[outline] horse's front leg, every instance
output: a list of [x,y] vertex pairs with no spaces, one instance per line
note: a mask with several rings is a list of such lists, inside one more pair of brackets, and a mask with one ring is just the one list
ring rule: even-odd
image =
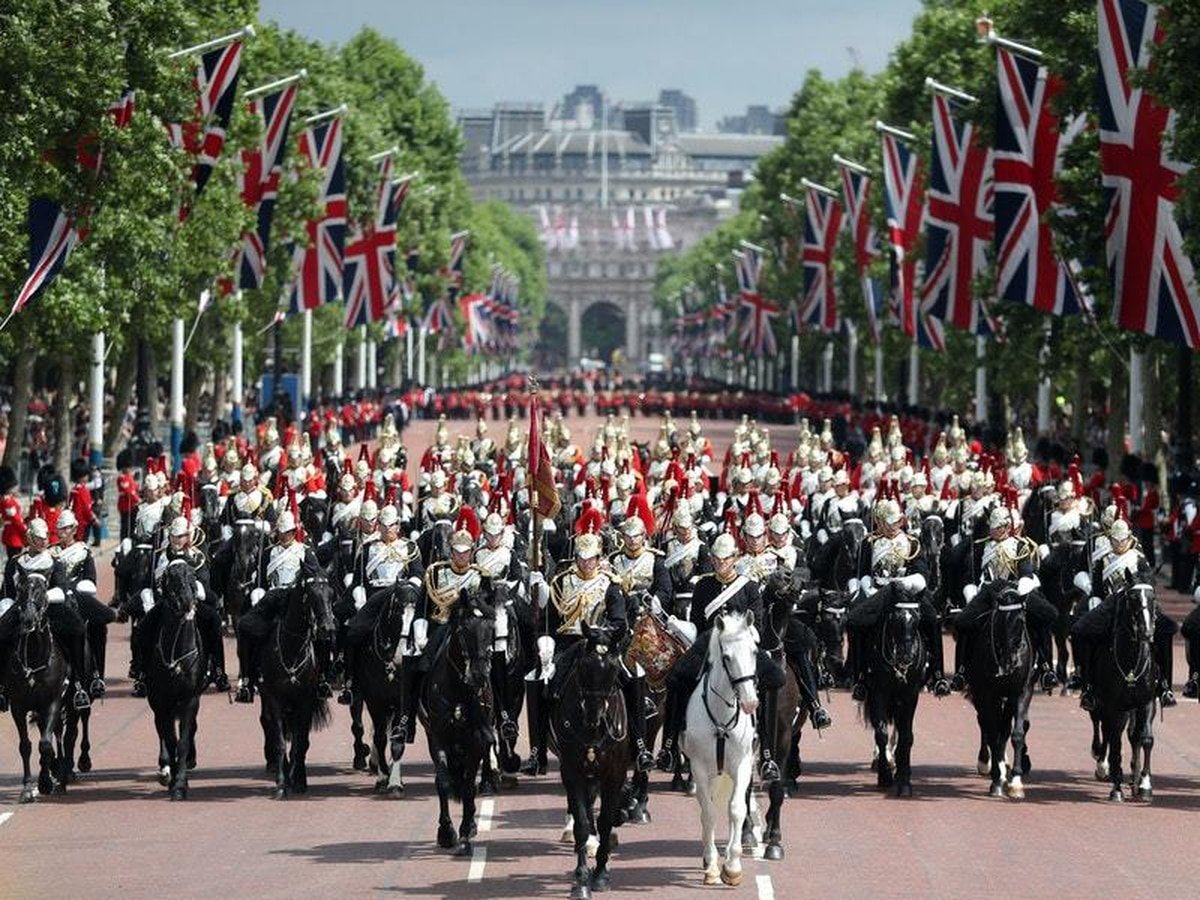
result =
[[160,744],[158,782],[164,788],[170,787],[173,781],[173,767],[177,765],[177,756],[178,744],[175,733],[175,719],[165,710],[155,710],[154,714],[156,730],[158,734]]
[[170,795],[172,800],[186,800],[189,788],[188,781],[189,764],[194,757],[194,751],[199,703],[199,694],[188,699],[180,715],[179,722],[179,739],[175,761],[175,772]]
[[372,706],[369,710],[372,722],[371,742],[374,768],[376,775],[374,785],[375,791],[381,793],[387,790],[389,777],[388,757],[386,751],[388,722],[385,713],[376,706]]
[[875,740],[875,758],[877,773],[877,787],[885,789],[889,788],[894,784],[892,761],[889,757],[889,731],[887,718],[879,692],[872,692],[870,697],[872,726]]
[[588,841],[590,834],[589,814],[586,785],[582,783],[571,783],[564,777],[563,782],[568,795],[568,805],[573,823],[573,842],[576,859],[576,866],[573,873],[573,885],[570,900],[587,900],[591,895],[590,871],[588,865]]
[[438,792],[439,804],[439,826],[437,832],[437,840],[438,846],[446,849],[453,848],[456,843],[456,838],[449,809],[449,795],[450,787],[447,758],[444,750],[436,746],[431,735],[429,741],[431,754],[435,768],[435,784]]
[[289,778],[289,768],[286,737],[282,709],[275,708],[268,717],[271,739],[275,753],[275,777],[276,785],[273,797],[278,800],[286,799],[290,789]]
[[896,723],[897,742],[895,751],[896,769],[896,795],[900,797],[912,797],[911,770],[911,751],[914,739],[913,730],[913,723],[920,694],[918,693],[905,702]]
[[459,830],[459,844],[455,853],[460,856],[471,856],[473,851],[472,840],[477,833],[476,810],[477,778],[479,770],[479,760],[477,759],[467,767],[462,786],[462,818]]
[[1143,754],[1140,778],[1136,787],[1136,797],[1149,803],[1152,799],[1151,762],[1151,756],[1154,743],[1153,729],[1154,705],[1152,703],[1139,711],[1139,725],[1137,739]]
[[1122,746],[1123,734],[1127,719],[1127,714],[1109,713],[1104,718],[1102,730],[1108,754],[1109,778],[1111,785],[1109,800],[1115,802],[1123,802],[1124,798],[1122,788]]
[[388,792],[390,797],[396,798],[401,796],[405,790],[402,773],[402,759],[404,748],[403,736],[396,721],[398,714],[394,712],[390,718],[390,728],[388,734],[389,747],[390,753],[389,764]]
[[60,784],[65,785],[75,780],[74,767],[75,747],[79,732],[79,722],[80,712],[71,710],[65,713],[65,720],[58,762],[58,777]]
[[1024,799],[1025,795],[1022,778],[1026,774],[1029,761],[1027,749],[1028,713],[1032,695],[1032,682],[1029,682],[1020,695],[1014,702],[1014,716],[1012,724],[1011,744],[1012,750],[1012,770],[1005,788],[1007,796],[1013,799]]
[[1092,734],[1091,753],[1092,757],[1095,762],[1094,774],[1097,781],[1105,781],[1108,777],[1107,749],[1103,740],[1101,730],[1101,720],[1099,714],[1093,710],[1090,714],[1093,736]]
[[37,796],[34,786],[31,770],[31,762],[32,744],[28,731],[28,723],[25,711],[16,704],[12,704],[11,712],[18,735],[18,744],[23,766],[23,785],[19,800],[21,804],[34,802]]
[[91,707],[79,712],[80,739],[79,753],[77,767],[79,772],[84,773],[90,772],[92,768],[90,734],[90,725]]
[[743,877],[741,858],[743,852],[742,831],[747,815],[746,791],[740,785],[749,785],[752,779],[753,753],[747,752],[745,756],[740,760],[734,773],[733,787],[729,797],[727,814],[729,831],[720,876],[722,882],[731,886],[739,886]]
[[293,723],[292,738],[290,756],[290,782],[292,790],[297,793],[307,793],[307,770],[306,763],[307,753],[309,748],[313,717],[311,711],[307,710],[295,716]]
[[370,767],[368,758],[369,750],[363,739],[364,734],[363,717],[363,701],[359,693],[355,690],[350,707],[351,723],[350,728],[353,740],[353,768],[358,771],[366,771]]
[[66,790],[66,781],[62,779],[56,780],[56,765],[59,761],[55,751],[55,739],[61,739],[63,728],[61,699],[56,698],[49,706],[46,712],[40,719],[39,756],[40,760],[39,789],[43,793]]
[[611,878],[608,869],[608,864],[612,850],[614,826],[620,813],[622,791],[619,782],[617,786],[607,785],[600,798],[600,808],[597,820],[598,843],[594,868],[591,878],[591,886],[593,890],[604,891],[610,887]]

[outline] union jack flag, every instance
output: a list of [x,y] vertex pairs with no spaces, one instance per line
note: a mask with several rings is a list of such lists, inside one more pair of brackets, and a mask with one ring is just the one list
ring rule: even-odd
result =
[[379,181],[377,189],[374,219],[356,232],[345,249],[343,289],[346,300],[345,326],[351,328],[382,320],[389,301],[393,294],[393,284],[396,223],[395,185],[392,180],[393,161],[390,154],[380,160]]
[[[388,256],[389,285],[390,285],[388,301],[389,305],[398,304],[404,299],[410,296],[410,292],[403,279],[397,277],[395,261],[395,244],[394,240]],[[393,182],[392,201],[392,215],[393,229],[395,230],[412,182],[412,176],[405,176]]]
[[309,167],[320,170],[322,177],[321,187],[317,200],[324,210],[321,217],[307,221],[308,246],[295,248],[293,252],[294,280],[290,300],[290,312],[296,313],[336,300],[341,293],[343,273],[343,252],[347,215],[347,206],[343,162],[343,119],[338,115],[314,125],[303,132],[299,140],[299,151]]
[[880,318],[880,305],[881,295],[878,282],[869,276],[869,267],[878,256],[877,237],[871,221],[869,204],[870,176],[857,165],[850,164],[840,158],[835,158],[840,170],[846,214],[846,223],[854,245],[856,271],[862,288],[862,298],[866,310],[872,341],[878,345],[881,339]]
[[734,251],[735,268],[740,294],[739,306],[743,313],[739,342],[745,352],[758,356],[774,356],[778,352],[772,325],[773,320],[781,311],[780,307],[764,297],[757,291],[762,269],[761,249],[746,242],[741,243],[742,250]]
[[[30,199],[28,218],[28,230],[30,242],[29,269],[8,316],[10,318],[41,294],[62,270],[74,248],[86,232],[82,221],[90,213],[86,207],[70,212],[57,202],[44,198]],[[79,143],[75,153],[75,163],[98,177],[102,162],[101,147],[90,136]],[[109,114],[117,128],[124,128],[131,122],[134,111],[134,91],[127,88],[119,100],[109,107]]]
[[924,176],[922,163],[910,146],[897,135],[881,129],[885,206],[887,214],[892,312],[907,336],[916,339],[918,313],[915,292],[917,258],[915,249],[924,212]]
[[443,332],[450,332],[454,329],[448,299],[444,297],[433,302],[427,311],[422,323],[423,330],[430,334],[437,334]]
[[463,285],[465,252],[469,237],[469,231],[462,231],[451,235],[450,257],[443,273],[448,282],[447,289],[448,299],[452,302],[456,300]]
[[973,290],[972,280],[987,267],[986,255],[993,236],[992,200],[993,196],[991,151],[980,146],[973,125],[956,119],[950,98],[936,91],[933,97],[932,167],[927,202],[927,256],[921,306],[944,322],[977,335],[991,335],[996,329]]
[[808,182],[805,186],[805,222],[802,255],[804,271],[804,299],[800,318],[803,323],[819,325],[821,332],[832,334],[836,332],[840,325],[833,268],[833,259],[842,220],[842,210],[833,192]]
[[255,209],[257,222],[254,231],[244,231],[238,253],[239,288],[256,289],[262,287],[266,266],[266,255],[269,248],[272,219],[286,150],[289,126],[297,95],[297,86],[292,84],[274,93],[254,99],[248,106],[250,114],[260,119],[262,126],[262,136],[258,148],[242,151],[242,168],[239,185],[242,198],[247,207]]
[[1130,83],[1130,71],[1148,68],[1153,47],[1164,39],[1158,6],[1135,0],[1098,0],[1101,81],[1100,102],[1101,171],[1107,209],[1105,227],[1108,265],[1114,293],[1114,319],[1122,329],[1146,333],[1193,348],[1200,347],[1200,304],[1192,262],[1184,252],[1182,235],[1173,210],[1180,193],[1178,178],[1191,167],[1170,157],[1164,135],[1173,129],[1174,111],[1161,105],[1141,87]]
[[1065,132],[1051,110],[1052,99],[1063,90],[1062,79],[1049,74],[1047,68],[1004,47],[998,47],[998,96],[995,144],[995,243],[997,255],[997,296],[1057,315],[1080,313],[1085,303],[1069,267],[1056,251],[1049,218],[1059,199],[1055,179],[1061,168],[1063,151],[1083,127],[1084,117],[1079,115]]
[[[192,180],[195,186],[195,197],[199,197],[207,183],[223,149],[233,109],[239,76],[243,42],[239,40],[203,54],[200,58],[194,83],[197,93],[194,118],[186,122],[166,125],[171,145],[196,157],[192,173]],[[181,221],[186,219],[191,209],[186,202],[180,205],[178,214]]]

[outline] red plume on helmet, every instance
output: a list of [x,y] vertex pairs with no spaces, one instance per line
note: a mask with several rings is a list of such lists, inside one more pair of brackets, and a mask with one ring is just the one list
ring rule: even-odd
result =
[[294,488],[288,485],[288,503],[296,525],[295,535],[297,542],[304,543],[306,539],[305,533],[301,523],[301,518],[298,506],[298,502]]
[[747,516],[753,513],[757,513],[762,516],[763,510],[758,489],[752,489],[749,493],[746,509]]
[[697,467],[697,461],[696,455],[694,452],[690,452],[686,459],[686,468],[689,473]]
[[855,465],[850,472],[850,488],[856,491],[860,490],[861,486],[862,466],[861,460],[855,464]]
[[475,511],[471,506],[464,504],[461,508],[455,521],[454,530],[466,530],[471,536],[473,540],[478,540],[481,530],[479,519]]
[[395,481],[388,481],[385,487],[385,505],[395,505],[398,507],[399,484]]
[[363,442],[360,446],[358,457],[358,461],[365,461],[371,464],[371,457],[369,448],[367,443]]
[[365,484],[363,496],[363,502],[370,501],[377,501],[378,499],[377,491],[374,479],[368,476]]
[[780,461],[779,454],[777,450],[772,449],[769,456],[770,464],[773,468],[779,469],[779,465]]
[[725,511],[724,518],[724,531],[732,536],[737,540],[739,537],[738,517],[735,509],[731,507]]
[[581,535],[589,533],[595,534],[599,534],[605,525],[605,518],[598,510],[591,506],[587,506],[575,522],[575,531],[577,535]]
[[953,478],[948,476],[944,479],[940,495],[940,499],[944,501],[949,501],[954,499],[953,488]]
[[348,454],[344,459],[342,469],[343,474],[347,474],[353,476],[355,475],[355,468],[353,459]]
[[287,472],[284,468],[280,467],[276,474],[273,490],[273,494],[277,497],[282,497],[290,488],[287,476]]
[[641,493],[635,493],[630,497],[626,509],[626,518],[637,516],[643,521],[648,536],[652,536],[656,530],[656,523],[645,494]]
[[1079,457],[1077,455],[1068,467],[1068,479],[1071,483],[1076,497],[1082,497],[1084,492],[1082,479],[1078,462]]
[[776,490],[774,494],[771,516],[782,513],[786,514],[787,508],[786,493],[782,488]]
[[932,486],[930,460],[928,456],[923,459],[922,466],[922,473],[925,480],[926,489],[932,491]]

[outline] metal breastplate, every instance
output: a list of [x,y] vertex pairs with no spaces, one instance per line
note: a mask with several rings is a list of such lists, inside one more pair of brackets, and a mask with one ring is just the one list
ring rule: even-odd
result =
[[87,546],[80,542],[76,542],[59,551],[58,560],[62,565],[68,580],[73,583],[80,577],[80,571],[89,554]]
[[613,567],[625,590],[647,590],[653,582],[654,564],[655,556],[649,550],[645,550],[635,558],[631,558],[622,552],[613,558]]
[[685,582],[689,579],[695,569],[698,558],[700,544],[699,540],[693,540],[686,545],[682,545],[674,541],[668,546],[667,555],[673,580],[676,584]]
[[487,575],[491,577],[500,577],[505,576],[511,563],[511,552],[509,548],[502,546],[495,549],[484,547],[479,548],[476,555],[476,563],[483,571]]
[[450,613],[463,591],[473,592],[480,587],[480,571],[473,567],[462,573],[456,573],[448,563],[437,567],[430,580],[432,589],[428,593],[433,605],[429,618],[438,624],[448,622]]
[[149,504],[143,504],[138,510],[135,525],[135,530],[138,537],[142,539],[152,538],[161,521],[163,512],[163,505],[159,500]]
[[411,555],[407,542],[402,540],[389,542],[377,541],[369,546],[366,572],[369,583],[374,587],[393,585],[406,571]]
[[304,546],[297,542],[288,547],[276,547],[272,548],[268,566],[267,582],[271,588],[287,588],[293,586],[299,579],[302,561],[304,557]]
[[559,586],[559,595],[554,602],[563,620],[558,629],[559,634],[582,635],[581,622],[586,621],[591,625],[596,625],[603,619],[605,608],[605,598],[611,581],[607,574],[600,573],[586,582],[572,571],[564,576]]
[[32,575],[38,575],[48,580],[52,571],[54,560],[48,549],[37,554],[23,553],[17,560],[17,571],[20,581]]
[[778,567],[779,559],[774,553],[765,552],[760,554],[743,556],[738,562],[737,567],[738,574],[743,575],[753,581],[762,581]]

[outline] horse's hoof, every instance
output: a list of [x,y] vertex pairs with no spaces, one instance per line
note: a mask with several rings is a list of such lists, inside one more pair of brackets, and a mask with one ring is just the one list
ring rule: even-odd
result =
[[297,794],[307,794],[308,788],[306,781],[300,781],[293,784],[292,791]]
[[86,774],[92,770],[92,761],[89,755],[80,755],[77,766],[79,772]]
[[455,847],[457,840],[456,834],[452,826],[445,825],[439,827],[437,834],[437,840],[438,846],[444,849],[449,849]]
[[170,801],[183,801],[187,799],[187,791],[183,788],[175,788],[170,793]]
[[720,875],[720,879],[724,884],[735,887],[741,884],[744,874],[740,871],[733,872],[723,866]]
[[896,786],[896,796],[902,798],[911,798],[913,795],[912,785],[908,783],[901,783]]
[[1139,788],[1136,795],[1138,800],[1148,803],[1152,802],[1153,796],[1153,792],[1151,788],[1147,787],[1148,788]]
[[697,787],[694,781],[688,780],[685,784],[684,793],[690,797],[695,797],[697,792]]
[[366,771],[368,768],[368,762],[366,754],[358,754],[356,753],[353,759],[352,768],[356,771]]
[[1119,803],[1124,802],[1124,797],[1121,788],[1115,787],[1111,790],[1108,798],[1110,802]]
[[391,799],[400,799],[404,794],[404,788],[403,784],[389,786],[387,790],[387,796]]
[[275,800],[285,800],[288,795],[287,789],[282,787],[277,787],[273,793],[272,798]]
[[717,867],[714,867],[705,871],[703,882],[706,885],[716,885],[721,883],[721,874]]
[[1005,786],[1005,793],[1010,799],[1021,800],[1025,799],[1025,790],[1022,784],[1018,781],[1009,781]]
[[158,783],[163,787],[169,787],[171,783],[171,775],[169,767],[164,766],[159,770],[158,777]]
[[485,780],[480,783],[478,791],[478,796],[493,796],[496,792],[496,785],[490,780]]
[[195,758],[192,758],[187,761],[186,768],[189,772],[195,770],[197,766],[197,762]]
[[619,838],[617,832],[610,832],[609,847],[610,853],[615,853],[619,846]]
[[763,859],[771,861],[780,861],[784,859],[785,854],[783,846],[778,843],[771,843],[766,846],[764,850]]
[[1094,774],[1096,780],[1103,782],[1108,780],[1109,776],[1109,768],[1107,762],[1097,762]]
[[1028,753],[1023,753],[1021,760],[1021,772],[1022,776],[1026,776],[1030,774],[1032,770],[1032,766],[1031,759]]
[[564,827],[564,828],[560,836],[560,842],[569,844],[574,842],[574,834],[573,827]]
[[385,776],[381,778],[377,778],[374,783],[374,789],[376,793],[382,793],[386,791],[388,787],[388,780]]
[[588,884],[578,883],[573,886],[570,896],[572,900],[590,900],[591,896],[591,889]]
[[471,842],[468,840],[464,840],[459,843],[455,849],[454,855],[460,857],[468,857],[472,855],[473,849]]
[[18,802],[21,804],[28,804],[36,802],[37,798],[37,794],[33,787],[22,789]]
[[1004,792],[1003,785],[998,781],[994,781],[989,788],[989,796],[996,798],[1004,797]]
[[976,770],[978,775],[982,777],[988,777],[991,771],[990,760],[979,759],[981,760],[977,760],[977,765]]
[[593,891],[602,892],[609,890],[611,883],[611,877],[607,871],[598,871],[592,874],[590,887]]
[[639,803],[635,807],[628,821],[633,824],[647,824],[651,822],[652,818],[647,806],[643,803]]

